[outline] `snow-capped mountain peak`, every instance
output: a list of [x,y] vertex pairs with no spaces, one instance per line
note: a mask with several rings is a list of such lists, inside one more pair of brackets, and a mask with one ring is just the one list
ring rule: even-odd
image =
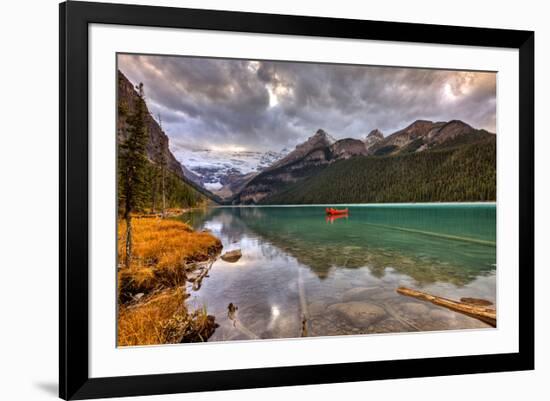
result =
[[273,151],[261,152],[253,151],[206,149],[193,150],[189,149],[180,149],[175,151],[175,155],[182,165],[186,166],[195,176],[195,182],[214,192],[247,174],[260,172],[285,156],[290,151],[286,148],[278,152]]

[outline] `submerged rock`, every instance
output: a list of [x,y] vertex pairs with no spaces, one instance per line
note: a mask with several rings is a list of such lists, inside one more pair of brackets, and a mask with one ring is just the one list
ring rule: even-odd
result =
[[407,315],[423,315],[429,312],[430,308],[423,304],[414,302],[407,302],[409,303],[405,303],[400,306],[401,311]]
[[371,295],[373,290],[378,289],[375,287],[358,287],[350,289],[343,294],[342,298],[344,302],[363,300],[369,296],[369,292]]
[[351,325],[358,328],[366,328],[382,319],[386,314],[384,309],[376,305],[364,302],[348,302],[346,303],[340,303],[329,306],[327,310],[330,312],[334,312],[342,317]]
[[487,300],[476,298],[464,297],[460,299],[461,302],[466,303],[471,305],[482,306],[488,306],[493,305],[493,303]]
[[394,291],[382,290],[381,291],[377,291],[368,296],[373,300],[380,301],[385,301],[389,299],[397,297]]
[[242,256],[241,250],[240,249],[236,249],[236,250],[229,251],[222,255],[221,258],[223,260],[230,263],[234,263],[238,261]]
[[326,305],[322,302],[317,301],[308,305],[308,308],[309,314],[313,316],[322,314],[326,309]]
[[449,310],[438,309],[434,309],[429,312],[429,316],[431,320],[438,321],[448,321],[453,319],[454,317],[454,312],[448,311]]
[[410,332],[415,330],[410,326],[406,325],[392,317],[388,317],[374,324],[364,332],[369,334],[374,333],[389,333]]

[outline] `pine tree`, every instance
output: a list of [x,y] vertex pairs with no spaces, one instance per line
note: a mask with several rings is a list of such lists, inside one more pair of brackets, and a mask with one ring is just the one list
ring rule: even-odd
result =
[[162,204],[162,216],[165,217],[166,201],[166,153],[165,151],[167,147],[165,137],[161,137],[161,143],[160,162],[161,182]]
[[150,170],[151,170],[150,176],[151,188],[151,211],[154,215],[156,212],[156,204],[158,188],[158,182],[157,184],[159,174],[157,166],[153,164]]
[[164,132],[162,128],[162,121],[160,113],[158,116],[159,122],[159,127],[162,134],[160,138],[159,148],[159,158],[158,162],[160,167],[161,185],[162,207],[162,217],[165,218],[166,200],[166,150],[168,146]]
[[120,146],[119,152],[120,164],[120,180],[124,205],[124,218],[126,222],[126,265],[129,266],[132,258],[132,213],[138,210],[142,207],[146,197],[147,190],[146,185],[147,179],[146,175],[148,159],[146,153],[146,146],[148,138],[146,123],[146,105],[145,105],[143,84],[141,83],[137,86],[138,92],[138,97],[134,112],[127,120],[128,126],[128,137]]

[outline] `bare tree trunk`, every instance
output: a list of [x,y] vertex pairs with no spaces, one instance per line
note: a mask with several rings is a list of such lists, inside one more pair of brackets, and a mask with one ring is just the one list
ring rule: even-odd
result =
[[399,287],[396,291],[400,294],[430,302],[436,305],[445,307],[454,311],[459,312],[478,319],[496,328],[496,310],[492,308],[456,301],[441,297],[436,296],[404,287]]
[[155,214],[156,212],[156,202],[157,184],[157,177],[158,179],[156,167],[154,167],[154,173],[152,189],[152,213]]
[[[161,178],[162,213],[162,217],[165,218],[166,208],[166,166],[167,168],[166,152],[168,148],[166,140],[164,136],[161,137],[160,150],[160,155],[159,153],[160,158]],[[159,121],[161,121],[160,114],[159,116]],[[162,130],[162,125],[161,128]]]
[[165,215],[166,204],[165,193],[165,168],[163,165],[162,170],[162,216],[164,219]]
[[125,212],[126,230],[126,262],[125,264],[127,268],[130,267],[130,263],[132,258],[132,249],[133,245],[132,240],[132,229],[131,216],[129,212]]

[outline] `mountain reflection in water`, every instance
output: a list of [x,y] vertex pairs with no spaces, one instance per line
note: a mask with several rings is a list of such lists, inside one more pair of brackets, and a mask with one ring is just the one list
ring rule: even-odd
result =
[[[492,205],[407,205],[403,206],[349,206],[349,216],[326,216],[323,206],[291,207],[219,207],[185,214],[181,218],[198,229],[207,229],[222,240],[225,251],[241,248],[243,256],[236,264],[217,260],[199,291],[193,292],[189,302],[196,307],[206,306],[220,326],[210,341],[261,338],[299,337],[306,331],[309,336],[472,328],[488,327],[475,319],[399,295],[394,290],[399,286],[407,286],[450,298],[473,297],[496,301],[496,207]],[[354,308],[371,306],[377,317],[372,323],[354,321]],[[231,303],[238,307],[235,320],[228,318],[227,307]]]

